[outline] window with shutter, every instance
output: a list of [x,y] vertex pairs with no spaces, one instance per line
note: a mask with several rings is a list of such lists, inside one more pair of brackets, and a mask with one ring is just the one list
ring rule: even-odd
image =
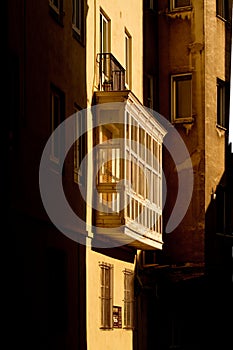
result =
[[101,324],[100,328],[105,329],[110,329],[114,326],[112,321],[113,317],[112,312],[113,307],[112,296],[112,281],[113,265],[105,263],[104,264],[103,262],[99,264],[101,271],[100,269],[101,274],[100,277],[101,289],[100,293],[101,309]]
[[132,270],[129,270],[125,269],[124,272],[124,328],[128,329],[132,329],[134,326],[134,275]]

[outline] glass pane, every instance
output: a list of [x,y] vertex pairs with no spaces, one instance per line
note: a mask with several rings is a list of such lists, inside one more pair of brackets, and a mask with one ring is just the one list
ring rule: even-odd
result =
[[54,0],[52,1],[55,7],[59,8],[59,0]]
[[190,6],[190,0],[175,0],[175,8],[179,7],[183,7]]
[[176,118],[187,118],[191,117],[191,80],[177,80],[176,85]]

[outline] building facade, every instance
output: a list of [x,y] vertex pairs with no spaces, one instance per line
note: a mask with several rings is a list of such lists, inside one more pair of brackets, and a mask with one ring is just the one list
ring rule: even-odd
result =
[[[64,1],[46,1],[8,1],[6,11],[8,21],[7,36],[7,102],[8,115],[6,119],[6,146],[7,157],[5,178],[7,211],[9,244],[11,248],[9,252],[9,294],[10,298],[8,311],[10,335],[7,340],[9,347],[20,346],[25,349],[86,349],[86,300],[85,282],[86,278],[85,247],[77,242],[66,237],[51,221],[42,202],[39,184],[39,171],[42,154],[47,141],[59,124],[75,112],[77,108],[86,108],[86,57],[84,28],[87,3],[82,0],[82,21],[81,28],[72,8],[80,2]],[[65,192],[74,211],[85,221],[86,211],[77,182],[74,178],[74,160],[75,148],[71,149],[62,168],[61,160],[64,143],[63,134],[51,142],[48,167],[53,173],[55,178],[62,177]],[[52,203],[55,209],[57,204],[55,199]]]
[[[7,90],[5,103],[8,111],[4,136],[4,170],[2,175],[3,211],[7,216],[9,244],[7,280],[9,303],[6,321],[9,330],[8,345],[21,346],[25,349],[138,349],[205,349],[217,344],[221,348],[231,344],[231,309],[232,277],[232,153],[228,141],[229,92],[231,45],[232,7],[231,0],[148,0],[142,1],[72,0],[10,1],[5,6],[8,21],[7,32]],[[184,175],[192,164],[193,192],[189,202],[185,191],[178,206],[188,203],[183,219],[170,233],[166,231]],[[187,148],[187,158],[177,163],[171,153],[179,153],[169,136],[165,125],[174,130]],[[70,212],[65,212],[59,201],[66,198]],[[56,187],[56,183],[62,183],[62,197]],[[41,165],[45,149],[46,163]]]
[[[17,336],[9,338],[26,349],[95,349],[133,348],[135,325],[135,268],[139,250],[162,250],[162,145],[166,130],[143,105],[143,10],[141,1],[116,2],[73,0],[75,1],[49,0],[41,1],[39,5],[34,1],[9,1],[6,7],[8,23],[7,40],[7,105],[10,113],[6,125],[6,172],[3,178],[11,192],[5,191],[6,212],[8,219],[12,250],[10,257],[12,262],[10,269],[12,292],[9,327],[17,323]],[[13,292],[17,283],[17,296]],[[20,169],[15,177],[15,169]],[[66,206],[62,207],[64,197]],[[73,142],[69,149],[70,138]]]
[[162,143],[166,130],[143,105],[143,10],[141,1],[111,2],[102,0],[89,3],[87,23],[87,105],[91,112],[88,119],[87,154],[92,154],[87,161],[87,201],[93,205],[87,206],[86,220],[88,233],[87,244],[87,337],[88,349],[116,349],[120,347],[133,349],[135,326],[135,295],[134,286],[136,261],[140,250],[161,250],[163,245],[162,236]]

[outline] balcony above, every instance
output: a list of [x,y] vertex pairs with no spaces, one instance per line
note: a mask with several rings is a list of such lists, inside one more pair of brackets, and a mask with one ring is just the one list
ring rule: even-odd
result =
[[126,90],[125,85],[125,70],[111,53],[100,53],[97,55],[98,77],[98,83],[97,81],[99,91],[119,91]]

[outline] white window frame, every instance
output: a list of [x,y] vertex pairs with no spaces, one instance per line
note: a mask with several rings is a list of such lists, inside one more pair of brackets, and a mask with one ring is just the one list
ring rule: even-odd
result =
[[[113,327],[113,265],[105,262],[99,262],[100,272],[100,311],[101,315],[100,322],[100,328],[104,330],[105,329],[112,329]],[[109,284],[106,284],[108,280]]]
[[[193,121],[192,114],[192,73],[184,73],[186,74],[181,74],[171,75],[171,121],[174,123],[178,123],[191,122]],[[190,110],[189,115],[188,115],[184,117],[179,117],[177,114],[177,82],[183,81],[184,80],[190,80]]]
[[[99,52],[102,53],[110,53],[111,51],[111,30],[110,21],[109,17],[105,14],[103,10],[101,8],[100,13],[100,27],[99,25],[100,31],[100,48]],[[104,39],[104,33],[103,28],[105,24],[106,26],[106,34],[105,32],[106,37]],[[106,48],[103,47],[104,43],[105,41],[106,43]]]
[[[124,214],[128,223],[136,221],[144,232],[151,234],[158,233],[162,233],[162,223],[161,219],[162,215],[162,168],[161,159],[162,145],[146,130],[144,125],[141,125],[129,111],[126,111],[125,116],[125,134],[128,139],[126,139],[125,164],[125,177],[130,185],[126,185],[125,198],[125,202],[128,204]],[[142,186],[143,190],[139,194],[139,166],[145,175],[143,180],[144,182]],[[136,140],[139,140],[140,128],[144,131],[144,145],[141,145],[133,140],[137,134]],[[153,154],[155,148],[157,153],[153,159]],[[147,152],[147,144],[150,148]],[[136,130],[136,131],[132,128],[132,124]],[[151,141],[148,144],[147,140]],[[156,184],[154,180],[156,177]],[[139,211],[141,207],[142,212]],[[154,164],[158,162],[160,164]],[[157,146],[155,147],[154,142]]]
[[125,84],[128,89],[130,89],[132,84],[132,37],[126,28],[125,29]]

